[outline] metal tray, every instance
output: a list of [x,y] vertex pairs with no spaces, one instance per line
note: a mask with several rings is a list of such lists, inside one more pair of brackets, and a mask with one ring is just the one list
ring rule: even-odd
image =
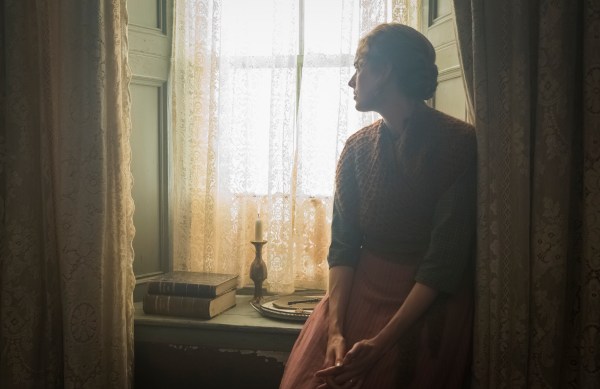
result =
[[[318,302],[323,296],[323,295],[309,295],[293,294],[295,295],[279,296],[272,296],[267,298],[263,298],[259,303],[251,302],[251,306],[263,316],[275,319],[304,322],[310,315]],[[306,304],[302,304],[300,308],[280,308],[286,305],[288,301],[292,301],[292,305],[295,298],[299,301],[315,300],[312,308],[308,308]]]

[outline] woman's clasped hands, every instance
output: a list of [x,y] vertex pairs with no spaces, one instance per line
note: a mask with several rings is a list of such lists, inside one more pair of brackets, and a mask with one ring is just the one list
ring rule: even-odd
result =
[[344,355],[345,345],[345,341],[342,336],[338,336],[328,342],[328,346],[325,363],[326,368],[316,372],[316,376],[324,380],[323,384],[317,387],[317,389],[359,389],[370,369],[384,353],[385,347],[378,342],[376,338],[362,340],[354,344],[352,348]]

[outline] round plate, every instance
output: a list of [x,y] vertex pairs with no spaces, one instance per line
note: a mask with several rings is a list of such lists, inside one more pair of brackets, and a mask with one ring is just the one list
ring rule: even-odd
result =
[[[315,307],[323,296],[324,295],[288,295],[286,296],[274,296],[265,298],[259,303],[251,302],[252,307],[262,315],[266,317],[282,320],[287,320],[304,322],[310,315]],[[288,306],[291,308],[286,308]]]

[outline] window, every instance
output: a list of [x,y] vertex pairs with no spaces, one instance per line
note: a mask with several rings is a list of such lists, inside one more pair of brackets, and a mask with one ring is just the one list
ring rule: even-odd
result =
[[[171,265],[178,269],[237,272],[247,284],[247,266],[253,257],[252,245],[253,223],[259,208],[266,223],[267,244],[265,248],[271,291],[289,291],[298,286],[324,287],[327,272],[325,261],[329,240],[329,227],[336,161],[346,139],[353,132],[376,119],[375,115],[356,113],[348,82],[353,70],[353,57],[360,36],[380,22],[392,19],[416,26],[419,7],[434,8],[429,3],[410,0],[202,0],[128,0],[130,61],[134,75],[132,87],[134,133],[144,141],[134,141],[133,164],[137,191],[134,195],[136,204],[135,273],[139,278],[166,271]],[[437,108],[459,115],[464,113],[464,100],[456,99],[455,75],[460,73],[455,55],[448,55],[449,40],[453,35],[451,18],[442,15],[449,7],[435,4],[438,17],[433,25],[424,22],[425,30],[440,52],[440,92],[434,102]],[[170,235],[166,220],[171,220],[172,230]],[[167,106],[168,94],[173,109]]]
[[[353,98],[351,90],[346,84],[352,74],[354,53],[358,42],[358,2],[310,0],[296,1],[267,0],[247,2],[224,0],[221,8],[220,61],[220,104],[223,109],[220,114],[220,129],[223,133],[220,146],[220,165],[230,172],[228,186],[236,193],[258,195],[290,195],[293,175],[297,171],[297,194],[307,196],[332,196],[336,157],[349,133],[356,130],[363,124],[373,120],[373,115],[360,115],[353,111]],[[353,8],[349,12],[343,5]]]
[[198,2],[175,2],[173,59],[171,68],[173,185],[172,211],[173,229],[173,264],[176,269],[214,271],[239,273],[242,285],[249,283],[248,267],[254,256],[252,244],[254,221],[259,210],[264,223],[267,243],[263,251],[269,273],[266,284],[274,292],[290,292],[299,287],[325,287],[335,169],[337,159],[348,135],[376,119],[374,115],[355,112],[352,89],[346,85],[354,70],[353,59],[360,35],[388,18],[387,2],[360,0],[259,0],[247,1],[221,0]]

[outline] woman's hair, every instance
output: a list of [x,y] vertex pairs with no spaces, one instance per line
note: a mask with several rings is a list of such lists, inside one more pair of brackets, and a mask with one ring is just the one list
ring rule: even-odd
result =
[[379,25],[360,40],[358,52],[367,60],[379,61],[384,60],[392,64],[401,91],[408,96],[421,100],[425,100],[432,97],[437,87],[438,68],[435,64],[435,50],[427,38],[411,27],[397,23],[387,23]]

